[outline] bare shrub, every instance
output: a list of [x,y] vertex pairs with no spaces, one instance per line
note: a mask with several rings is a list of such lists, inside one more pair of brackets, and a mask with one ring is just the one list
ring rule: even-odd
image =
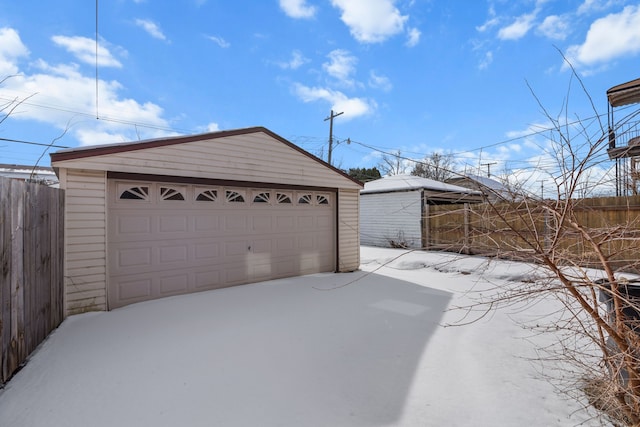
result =
[[[627,208],[639,200],[619,198],[619,217],[610,221],[606,218],[594,225],[585,213],[592,209],[588,196],[612,179],[611,164],[607,156],[608,133],[579,77],[573,72],[571,83],[577,82],[596,114],[588,122],[568,114],[568,96],[559,114],[553,115],[535,98],[552,128],[546,136],[549,157],[556,160],[555,166],[545,168],[554,185],[543,198],[524,192],[517,194],[517,204],[486,204],[487,216],[493,223],[484,225],[487,231],[484,243],[487,253],[506,258],[530,261],[542,267],[542,275],[529,282],[525,281],[506,288],[496,288],[492,296],[469,308],[473,310],[518,305],[534,304],[542,298],[554,298],[556,310],[526,326],[536,333],[553,333],[557,338],[552,345],[539,351],[542,365],[557,367],[557,371],[546,370],[545,374],[553,378],[560,391],[596,409],[603,418],[617,425],[640,426],[640,283],[636,283],[636,275],[640,270],[640,257],[628,255],[640,252],[640,224]],[[518,182],[516,188],[533,188],[526,182]]]

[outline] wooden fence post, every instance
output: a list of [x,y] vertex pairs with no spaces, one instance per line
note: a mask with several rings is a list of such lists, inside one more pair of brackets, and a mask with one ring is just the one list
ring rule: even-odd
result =
[[430,246],[430,211],[428,202],[426,198],[423,201],[423,210],[424,214],[423,219],[423,249],[428,250]]
[[463,249],[463,253],[468,254],[471,252],[470,247],[470,204],[465,202],[463,206],[464,212],[463,220],[464,224],[464,228]]

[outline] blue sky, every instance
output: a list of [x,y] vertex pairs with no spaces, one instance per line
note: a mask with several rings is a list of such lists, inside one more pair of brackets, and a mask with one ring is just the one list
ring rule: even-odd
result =
[[[5,113],[18,102],[22,102],[0,125],[0,138],[72,147],[257,126],[263,126],[326,160],[330,110],[345,113],[334,120],[333,164],[342,168],[376,166],[382,153],[400,151],[405,158],[420,159],[433,152],[453,153],[458,168],[487,173],[485,163],[492,163],[492,174],[543,171],[553,156],[546,152],[546,141],[537,132],[549,125],[530,88],[552,114],[558,114],[568,99],[570,117],[591,118],[595,113],[563,62],[562,52],[575,67],[606,124],[606,89],[640,76],[640,4],[624,0],[494,0],[484,1],[388,0],[273,0],[255,1],[185,0],[180,2],[152,0],[114,0],[98,2],[98,65],[96,78],[96,3],[89,1],[58,0],[54,2],[0,0],[0,76],[9,77],[0,86],[0,101]],[[45,148],[41,146],[0,140],[0,163],[34,164]],[[49,165],[48,154],[40,164]]]

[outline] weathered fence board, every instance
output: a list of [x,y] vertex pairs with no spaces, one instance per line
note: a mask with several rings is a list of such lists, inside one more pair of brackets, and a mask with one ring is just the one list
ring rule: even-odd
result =
[[63,242],[64,194],[62,190],[25,182],[0,178],[0,292],[0,384],[5,383],[35,349],[63,320]]
[[[428,217],[423,222],[425,229],[422,234],[428,236],[427,248],[466,253],[522,258],[531,253],[553,246],[555,251],[561,251],[566,257],[586,267],[598,265],[597,254],[578,232],[570,227],[557,227],[556,218],[534,202],[522,203],[449,205],[430,206]],[[634,272],[640,268],[640,197],[610,197],[604,198],[570,200],[573,218],[596,239],[603,242],[602,246],[610,261],[619,268]]]

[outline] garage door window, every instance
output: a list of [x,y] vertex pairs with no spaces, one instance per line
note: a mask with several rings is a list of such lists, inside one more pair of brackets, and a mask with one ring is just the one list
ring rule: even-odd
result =
[[311,204],[312,199],[311,194],[303,194],[305,195],[301,195],[298,200],[298,204]]
[[255,203],[264,203],[268,204],[270,201],[270,193],[268,192],[261,192],[256,194],[255,195],[253,201]]
[[329,203],[328,197],[324,195],[317,195],[316,198],[317,204],[320,205],[328,205]]
[[290,195],[285,193],[277,193],[276,198],[278,204],[290,204],[292,203]]
[[184,201],[185,199],[183,193],[179,189],[168,187],[160,187],[160,196],[161,200],[178,201]]
[[228,190],[226,192],[226,198],[227,202],[236,203],[244,203],[245,201],[244,196],[240,193],[236,191]]
[[204,190],[199,193],[196,197],[196,201],[213,202],[217,201],[217,190]]
[[142,200],[149,201],[149,187],[145,186],[136,186],[125,190],[120,193],[120,199],[129,200]]

